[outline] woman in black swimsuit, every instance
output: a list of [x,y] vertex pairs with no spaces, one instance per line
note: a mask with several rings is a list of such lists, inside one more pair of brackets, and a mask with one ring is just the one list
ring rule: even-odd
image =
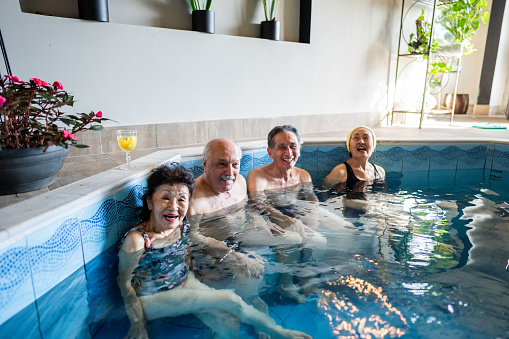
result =
[[[342,187],[346,186],[347,198],[350,202],[345,201],[345,204],[351,204],[347,207],[365,209],[366,205],[361,201],[365,200],[365,187],[376,181],[383,181],[385,178],[385,170],[381,167],[368,161],[374,151],[376,146],[376,137],[373,131],[369,127],[361,126],[352,130],[347,137],[347,148],[351,157],[346,161],[336,166],[327,176],[323,185],[332,186],[342,183]],[[362,206],[355,206],[360,204]]]

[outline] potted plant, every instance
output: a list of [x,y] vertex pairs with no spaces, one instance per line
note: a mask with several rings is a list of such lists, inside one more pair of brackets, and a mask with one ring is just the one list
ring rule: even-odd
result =
[[438,16],[438,23],[450,33],[449,38],[450,42],[461,43],[463,46],[463,54],[468,55],[474,51],[471,41],[472,37],[475,35],[475,31],[479,28],[481,22],[486,24],[489,19],[489,12],[482,12],[487,4],[487,0],[442,0],[442,3],[439,7],[440,12]]
[[200,0],[187,0],[192,10],[192,30],[200,32],[211,33],[211,34],[215,33],[215,13],[209,9],[213,0],[203,0],[201,3]]
[[263,0],[264,10],[266,20],[261,22],[261,38],[279,41],[280,37],[280,22],[276,20],[276,16],[279,4],[279,0]]
[[76,132],[91,130],[97,131],[102,129],[101,121],[110,120],[102,117],[102,112],[90,113],[65,114],[60,109],[65,106],[73,106],[75,98],[64,90],[62,84],[56,81],[51,84],[34,77],[28,81],[22,81],[16,76],[6,75],[0,82],[0,194],[15,194],[40,189],[53,183],[58,172],[62,167],[71,145],[78,147],[89,147],[77,143]]
[[[421,14],[416,20],[416,33],[411,33],[410,38],[408,44],[408,51],[413,54],[429,54],[429,44],[431,32],[431,24],[424,19],[424,10],[423,8]],[[433,41],[433,45],[436,43]]]

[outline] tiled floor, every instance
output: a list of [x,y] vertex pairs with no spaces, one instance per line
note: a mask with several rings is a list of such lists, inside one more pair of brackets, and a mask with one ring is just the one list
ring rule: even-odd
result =
[[[374,129],[378,140],[403,141],[425,141],[429,142],[455,140],[496,140],[509,142],[509,121],[504,117],[472,116],[473,115],[455,116],[453,124],[450,125],[450,116],[438,116],[428,117],[423,123],[422,129],[418,129],[418,116],[414,115],[414,121],[406,125],[397,125],[386,127],[379,127]],[[25,200],[102,172],[125,163],[125,155],[121,152],[115,153],[68,157],[62,169],[57,176],[55,183],[48,187],[37,191],[15,195],[0,196],[0,208],[21,201]],[[302,135],[304,139],[312,140],[316,137],[344,140],[349,130],[338,128],[336,132],[318,133]],[[133,159],[139,158],[154,152],[159,149],[145,149],[143,150],[134,150],[132,154]],[[485,129],[473,127],[487,123],[497,124],[508,129]]]

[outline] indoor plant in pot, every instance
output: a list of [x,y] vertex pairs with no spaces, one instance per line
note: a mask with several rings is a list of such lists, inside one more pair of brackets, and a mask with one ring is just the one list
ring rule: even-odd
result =
[[280,37],[280,22],[276,20],[276,16],[279,4],[279,0],[263,0],[265,18],[266,20],[261,22],[261,38],[279,41]]
[[33,78],[26,82],[7,74],[0,82],[0,194],[13,194],[36,190],[47,186],[53,183],[58,172],[62,167],[71,145],[78,147],[89,147],[77,143],[76,132],[91,130],[97,131],[102,129],[101,121],[110,120],[102,117],[102,112],[90,113],[65,114],[60,109],[65,106],[73,106],[75,98],[64,90],[62,84],[56,81],[52,85],[37,78]]
[[209,9],[213,0],[203,0],[201,3],[200,0],[187,0],[192,10],[192,30],[195,31],[209,33],[215,33],[215,13]]
[[424,19],[424,9],[421,14],[416,20],[416,33],[411,33],[410,38],[408,44],[408,51],[413,54],[428,54],[429,50],[429,44],[431,32],[431,24]]
[[[458,72],[461,70],[461,54],[468,55],[475,51],[474,47],[471,41],[481,23],[487,24],[490,13],[484,10],[487,5],[487,0],[442,0],[439,9],[438,22],[447,32],[445,38],[451,43],[461,44],[459,49]],[[456,94],[455,100],[449,97],[446,101],[446,106],[453,109],[456,114],[461,113],[463,114],[467,112],[469,99],[467,94]],[[456,78],[455,88],[457,89],[459,78],[459,74]],[[458,101],[459,105],[456,104]]]

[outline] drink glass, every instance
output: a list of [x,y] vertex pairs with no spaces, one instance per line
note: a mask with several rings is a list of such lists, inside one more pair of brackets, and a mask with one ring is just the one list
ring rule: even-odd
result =
[[118,145],[126,154],[126,163],[119,168],[124,170],[135,169],[130,165],[131,160],[131,156],[130,154],[132,150],[136,147],[137,141],[137,130],[117,130],[116,132]]

